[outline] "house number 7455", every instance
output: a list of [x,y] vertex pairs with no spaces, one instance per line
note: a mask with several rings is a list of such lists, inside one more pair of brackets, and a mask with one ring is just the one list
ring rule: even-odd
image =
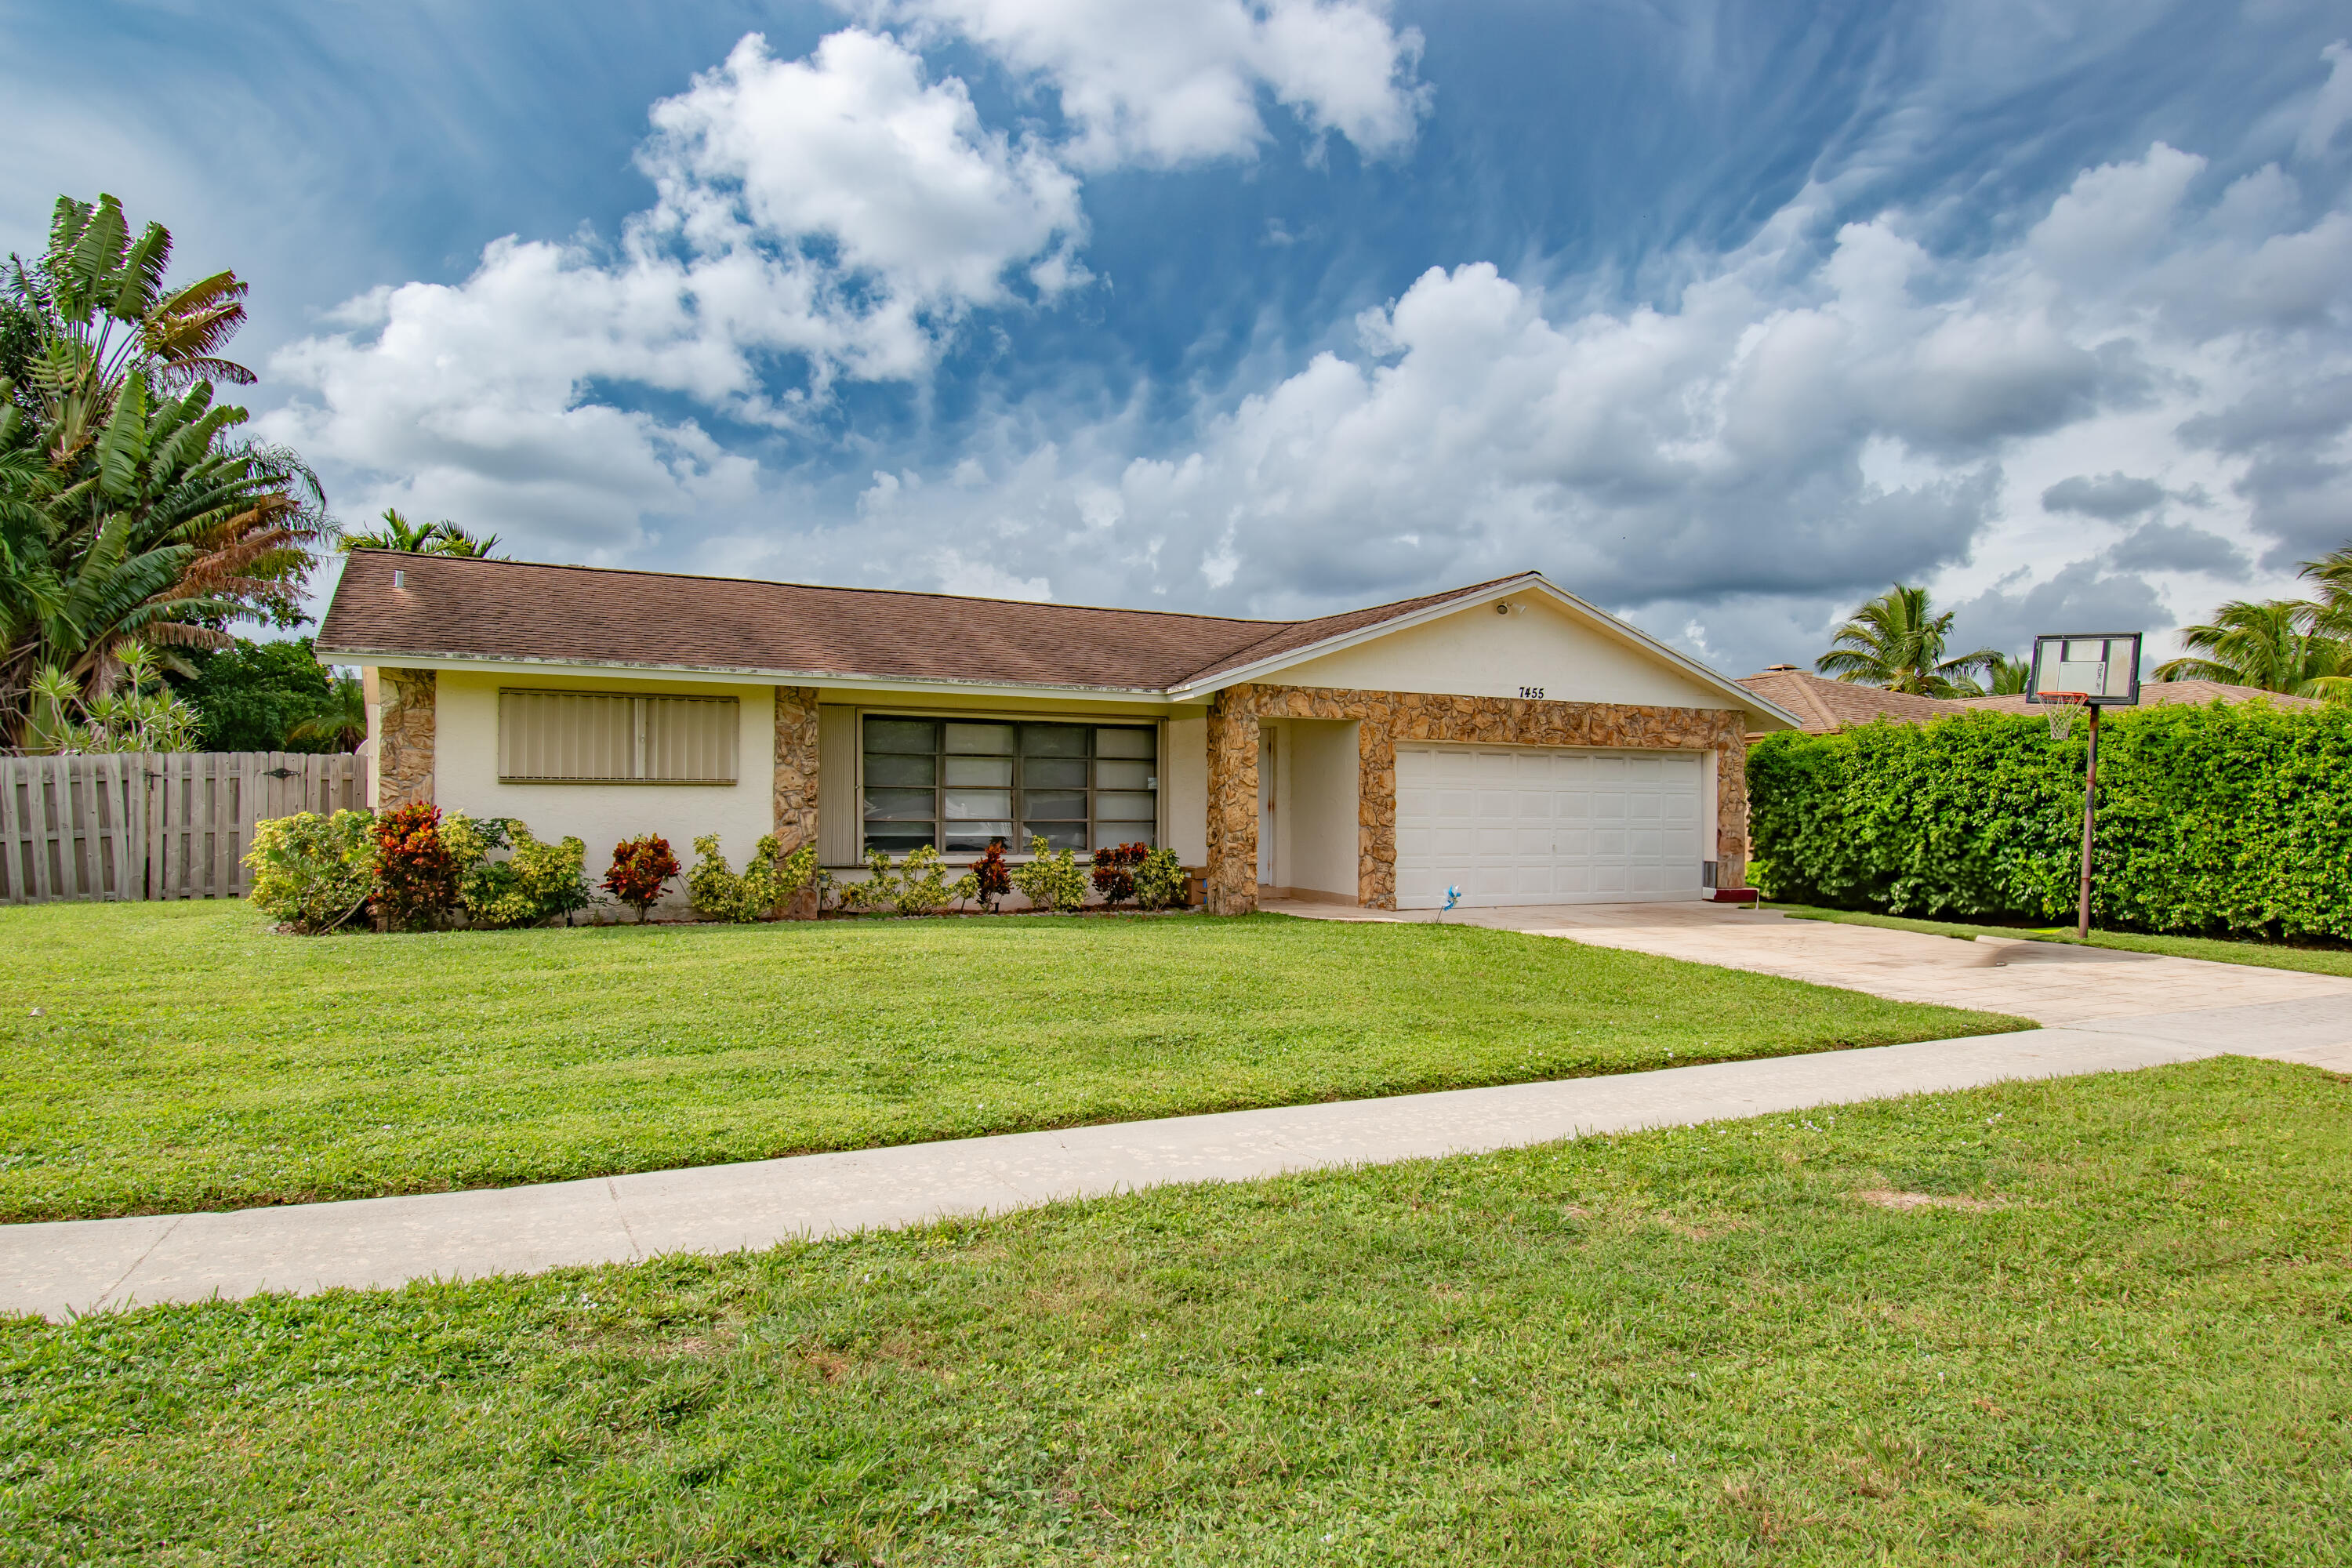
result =
[[1523,700],[1543,700],[1545,696],[1545,688],[1539,687],[1520,686],[1517,689],[1519,698]]

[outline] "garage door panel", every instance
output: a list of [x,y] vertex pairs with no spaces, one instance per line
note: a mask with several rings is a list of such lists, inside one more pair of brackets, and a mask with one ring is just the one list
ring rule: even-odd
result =
[[1462,889],[1462,902],[1470,905],[1699,897],[1703,757],[1696,752],[1625,753],[1595,750],[1407,745],[1397,748],[1399,904],[1408,908],[1441,905],[1448,885]]

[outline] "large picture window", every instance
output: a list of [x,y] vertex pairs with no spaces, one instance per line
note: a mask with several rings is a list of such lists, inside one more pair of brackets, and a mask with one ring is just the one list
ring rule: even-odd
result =
[[980,854],[995,842],[1018,854],[1034,835],[1053,847],[1080,851],[1129,842],[1156,843],[1158,771],[1156,727],[869,717],[863,721],[863,810],[865,847],[899,854],[928,844],[950,855]]
[[739,701],[732,698],[647,697],[508,689],[499,693],[499,778],[503,782],[733,784],[738,778]]

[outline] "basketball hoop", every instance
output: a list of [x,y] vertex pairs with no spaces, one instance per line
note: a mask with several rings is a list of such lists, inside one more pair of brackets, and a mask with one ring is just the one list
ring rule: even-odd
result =
[[2089,695],[2084,692],[2046,690],[2039,693],[2041,702],[2048,708],[2045,717],[2048,722],[2050,737],[2053,740],[2065,740],[2070,733],[2073,718],[2076,710],[2088,708],[2090,700]]

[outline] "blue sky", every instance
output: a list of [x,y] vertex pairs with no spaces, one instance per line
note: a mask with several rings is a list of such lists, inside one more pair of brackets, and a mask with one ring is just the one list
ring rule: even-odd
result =
[[17,143],[0,173],[0,248],[34,248],[57,194],[110,191],[179,234],[181,274],[232,265],[254,284],[249,405],[320,468],[339,516],[453,516],[530,557],[1272,616],[1363,604],[1532,566],[1735,672],[1812,656],[1852,605],[1896,578],[1932,584],[1966,641],[2018,648],[2035,630],[2166,628],[2231,597],[2287,592],[2294,563],[2352,535],[2352,23],[2328,5],[1384,5],[1376,0],[865,0],[842,5],[0,5],[0,66]]

